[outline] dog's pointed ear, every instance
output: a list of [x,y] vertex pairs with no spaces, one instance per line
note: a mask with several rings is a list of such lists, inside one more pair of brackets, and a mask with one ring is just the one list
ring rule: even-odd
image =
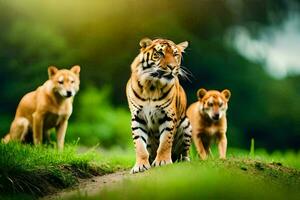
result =
[[183,51],[188,47],[189,43],[188,41],[183,41],[185,42],[182,42],[178,44],[177,45],[177,46],[181,52],[185,52]]
[[73,66],[70,70],[75,74],[79,76],[80,72],[81,69],[79,65],[74,65],[76,66]]
[[150,45],[152,44],[152,40],[148,38],[142,38],[144,39],[140,40],[139,44],[141,48],[145,48]]
[[57,72],[58,71],[57,67],[53,66],[49,66],[48,69],[48,73],[49,79],[53,77]]
[[203,88],[199,89],[197,92],[197,96],[200,101],[203,97],[204,97],[207,92],[208,91]]
[[227,101],[228,101],[231,96],[231,94],[230,90],[226,89],[224,89],[221,93],[223,94]]

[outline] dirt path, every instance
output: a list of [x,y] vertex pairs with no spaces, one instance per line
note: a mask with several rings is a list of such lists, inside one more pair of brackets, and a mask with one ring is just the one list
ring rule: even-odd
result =
[[64,199],[72,196],[77,194],[81,196],[89,196],[97,193],[101,191],[103,188],[107,186],[112,187],[118,183],[119,183],[125,178],[130,176],[129,171],[119,171],[121,172],[117,172],[110,174],[107,175],[94,177],[90,179],[85,179],[80,181],[78,185],[74,187],[65,189],[57,193],[43,197],[41,200],[47,200]]

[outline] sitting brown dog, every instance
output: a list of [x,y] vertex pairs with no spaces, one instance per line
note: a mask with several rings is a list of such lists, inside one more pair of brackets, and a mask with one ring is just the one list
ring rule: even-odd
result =
[[227,124],[226,113],[228,106],[228,102],[231,95],[230,91],[226,89],[221,92],[214,90],[207,91],[204,89],[199,89],[197,93],[198,101],[189,106],[187,111],[187,115],[190,120],[192,127],[192,137],[194,141],[197,151],[199,155],[204,161],[210,153],[210,147],[212,140],[216,139],[218,145],[219,155],[221,159],[226,159],[227,141],[226,134],[227,128]]
[[73,97],[78,92],[79,88],[80,80],[79,81],[80,66],[74,66],[69,70],[65,69],[59,70],[54,66],[50,66],[48,69],[49,79],[44,84],[33,91],[25,95],[21,100],[18,106],[15,117],[10,127],[10,131],[3,140],[6,143],[12,140],[17,141],[24,141],[29,134],[32,134],[34,144],[37,145],[42,143],[43,135],[47,135],[47,131],[52,128],[56,128],[57,144],[58,149],[62,150],[64,146],[64,140],[69,118],[72,112]]

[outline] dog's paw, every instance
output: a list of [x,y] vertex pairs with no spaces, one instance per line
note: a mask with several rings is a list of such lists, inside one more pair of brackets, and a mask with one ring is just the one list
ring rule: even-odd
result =
[[172,162],[172,160],[170,159],[155,159],[152,164],[153,167],[167,165],[167,164],[171,164]]
[[226,157],[224,156],[220,156],[219,159],[222,160],[226,160]]
[[130,173],[132,174],[142,172],[147,170],[151,168],[150,164],[148,163],[136,163],[134,167],[131,169]]

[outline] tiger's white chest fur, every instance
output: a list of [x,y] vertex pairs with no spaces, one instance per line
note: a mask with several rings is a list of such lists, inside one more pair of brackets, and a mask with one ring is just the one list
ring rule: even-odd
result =
[[159,123],[159,119],[163,118],[165,115],[165,111],[157,108],[157,104],[152,102],[147,103],[149,104],[144,105],[140,113],[140,118],[141,116],[144,120],[145,118],[147,128],[149,132],[151,132],[156,135],[157,134],[159,133],[159,127],[161,124]]

